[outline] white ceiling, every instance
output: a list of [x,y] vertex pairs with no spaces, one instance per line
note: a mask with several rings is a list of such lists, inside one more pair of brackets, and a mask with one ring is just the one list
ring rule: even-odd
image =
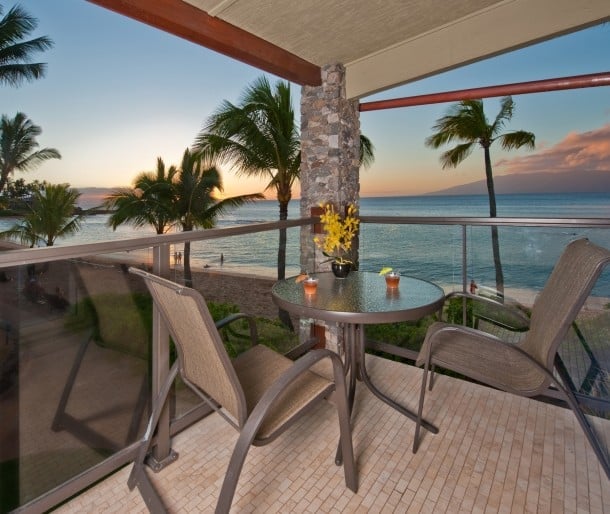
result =
[[348,97],[360,97],[401,84],[553,37],[610,19],[610,0],[318,0],[183,0],[209,14],[259,37],[318,66],[339,61],[346,66],[346,85]]

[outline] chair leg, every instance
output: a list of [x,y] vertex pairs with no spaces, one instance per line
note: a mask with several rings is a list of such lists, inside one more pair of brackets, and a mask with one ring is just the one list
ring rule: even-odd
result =
[[[423,408],[427,383],[428,373],[430,365],[430,355],[428,355],[424,366],[422,378],[422,382],[420,392],[420,396],[417,415],[416,425],[413,444],[413,452],[414,454],[418,451],[420,437],[419,437],[422,420]],[[430,378],[430,382],[432,382],[432,375]],[[432,368],[431,375],[434,371]]]
[[[144,466],[144,462],[152,441],[153,436],[170,389],[173,382],[178,372],[178,360],[170,370],[167,380],[163,385],[153,405],[152,412],[143,438],[140,445],[137,456],[127,482],[130,490],[139,484],[140,480],[148,480],[145,474]],[[154,492],[154,488],[151,483],[150,486]]]
[[241,431],[233,452],[224,478],[215,512],[217,514],[228,514],[230,509],[239,477],[249,449],[260,426],[260,422],[253,422],[251,417]]
[[137,485],[138,490],[146,505],[149,512],[153,514],[165,514],[168,512],[161,498],[155,489],[153,483],[152,483],[144,470],[141,471],[143,472],[139,475]]
[[[594,431],[582,410],[581,409],[573,392],[567,387],[555,380],[555,384],[563,393],[566,398],[567,402],[577,419],[596,455],[608,479],[610,479],[610,462],[607,455],[603,449]],[[563,370],[557,365],[558,355],[555,364],[559,372],[561,378],[565,380]]]

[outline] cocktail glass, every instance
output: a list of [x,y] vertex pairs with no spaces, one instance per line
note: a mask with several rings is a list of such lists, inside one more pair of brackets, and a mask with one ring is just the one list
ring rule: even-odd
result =
[[399,284],[400,279],[400,275],[399,272],[395,271],[391,271],[386,274],[385,275],[386,284],[388,288],[397,288]]
[[303,282],[303,286],[305,294],[310,295],[315,294],[317,290],[318,280],[317,278],[311,277],[307,277]]

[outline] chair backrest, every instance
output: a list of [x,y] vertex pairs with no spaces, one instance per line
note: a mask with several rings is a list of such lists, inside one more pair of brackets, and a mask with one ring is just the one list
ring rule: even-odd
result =
[[130,268],[130,272],[143,277],[156,305],[165,321],[178,353],[180,372],[185,379],[195,385],[223,407],[233,416],[240,427],[244,425],[247,413],[245,396],[232,364],[202,295],[194,290],[135,268]]
[[530,330],[519,346],[548,369],[552,369],[555,356],[561,343],[590,293],[604,267],[610,260],[610,251],[594,244],[586,239],[579,239],[570,243],[561,255],[543,289],[535,301],[531,315]]

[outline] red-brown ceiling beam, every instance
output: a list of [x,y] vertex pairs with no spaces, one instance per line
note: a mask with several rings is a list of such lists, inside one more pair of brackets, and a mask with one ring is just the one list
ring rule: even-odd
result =
[[319,67],[252,34],[212,16],[193,6],[180,0],[88,0],[88,1],[203,46],[301,85],[317,86],[321,84],[321,71]]
[[502,96],[582,88],[604,86],[610,86],[610,71],[593,74],[510,84],[461,90],[385,100],[361,103],[359,107],[360,112],[431,104],[465,100],[470,99],[478,99]]

